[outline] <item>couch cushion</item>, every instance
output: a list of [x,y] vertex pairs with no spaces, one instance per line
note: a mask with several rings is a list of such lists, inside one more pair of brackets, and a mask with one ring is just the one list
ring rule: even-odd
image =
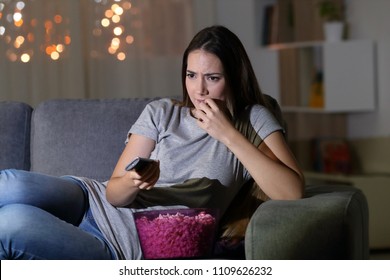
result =
[[30,125],[32,109],[29,105],[20,102],[4,101],[0,103],[0,169],[12,168],[28,170],[30,167]]
[[53,175],[70,175],[83,176],[103,181],[109,178],[124,147],[124,142],[128,131],[147,103],[154,99],[148,98],[135,98],[131,99],[67,100],[50,100],[42,103],[33,111],[32,126],[31,153],[31,170]]

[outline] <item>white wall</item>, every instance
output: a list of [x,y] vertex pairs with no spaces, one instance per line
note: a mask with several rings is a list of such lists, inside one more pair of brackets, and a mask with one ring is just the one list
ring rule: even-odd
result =
[[[350,39],[370,39],[374,40],[377,46],[377,59],[376,63],[377,75],[377,111],[368,113],[356,113],[348,115],[348,133],[350,139],[386,136],[390,136],[390,125],[387,123],[390,118],[390,110],[387,110],[390,106],[390,18],[388,14],[390,10],[390,0],[346,0],[347,10],[347,20],[349,25],[350,35]],[[273,95],[279,90],[275,90],[275,84],[277,69],[271,67],[272,63],[264,67],[268,62],[269,56],[265,57],[260,50],[259,38],[261,29],[260,25],[261,9],[258,7],[266,2],[272,2],[272,0],[216,0],[216,22],[225,25],[238,35],[247,49],[248,53],[252,60],[253,66],[258,76],[262,89],[269,94]]]
[[390,110],[388,109],[390,105],[390,30],[389,32],[390,22],[389,12],[390,10],[390,0],[347,0],[347,17],[350,29],[350,38],[355,39],[366,38],[374,40],[377,46],[377,59],[376,63],[377,75],[377,109],[375,113],[357,114],[349,115],[349,136],[352,138],[362,138],[378,136],[390,136]]

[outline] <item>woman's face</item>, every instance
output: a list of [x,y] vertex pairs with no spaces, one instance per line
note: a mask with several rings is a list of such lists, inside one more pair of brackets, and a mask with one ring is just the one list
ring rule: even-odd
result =
[[225,102],[228,100],[230,92],[225,77],[223,66],[219,58],[213,54],[210,53],[203,50],[196,50],[189,53],[187,60],[186,85],[186,88],[190,98],[196,109],[199,108],[199,104],[208,98],[220,100]]

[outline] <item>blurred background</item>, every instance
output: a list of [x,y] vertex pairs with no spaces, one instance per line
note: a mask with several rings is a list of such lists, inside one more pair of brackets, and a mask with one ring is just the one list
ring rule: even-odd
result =
[[[173,96],[181,95],[180,71],[182,53],[194,34],[204,27],[215,24],[225,25],[239,36],[247,50],[263,91],[277,99],[281,105],[288,125],[288,141],[305,170],[308,183],[322,182],[354,185],[362,189],[368,198],[370,210],[370,247],[374,250],[386,250],[390,248],[389,200],[390,196],[390,112],[388,108],[390,104],[390,16],[390,0],[328,0],[333,4],[327,6],[320,0],[55,0],[0,0],[0,101],[10,100],[25,102],[34,107],[48,99],[69,98],[86,99]],[[323,24],[336,19],[344,23],[341,38],[328,37]]]

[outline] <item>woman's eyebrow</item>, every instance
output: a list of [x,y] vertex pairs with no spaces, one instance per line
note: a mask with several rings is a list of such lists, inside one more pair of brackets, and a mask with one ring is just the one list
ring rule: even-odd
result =
[[207,73],[203,75],[208,76],[214,76],[218,75],[219,76],[223,76],[223,73],[219,72],[214,72],[216,73]]
[[[223,76],[223,73],[219,72],[213,72],[209,73],[205,73],[204,76],[214,76],[216,75]],[[187,73],[196,74],[196,73],[197,72],[193,71],[187,69],[187,71],[186,69]]]

